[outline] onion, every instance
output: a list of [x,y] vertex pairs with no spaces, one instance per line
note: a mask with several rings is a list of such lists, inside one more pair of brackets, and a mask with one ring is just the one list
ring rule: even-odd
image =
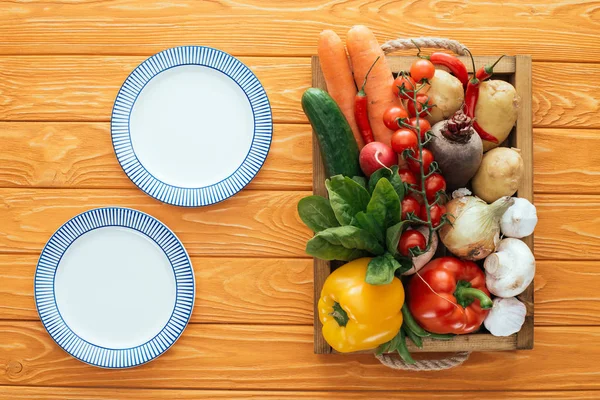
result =
[[493,252],[499,242],[500,228],[500,219],[504,213],[515,201],[512,197],[506,196],[499,199],[489,205],[479,198],[472,196],[466,196],[451,200],[446,206],[450,224],[446,224],[440,229],[439,234],[441,240],[448,250],[460,258],[473,261],[483,259]]

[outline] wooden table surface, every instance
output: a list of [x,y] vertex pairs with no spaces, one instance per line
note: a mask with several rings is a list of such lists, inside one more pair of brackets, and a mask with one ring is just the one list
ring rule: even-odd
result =
[[[600,2],[588,0],[536,0],[504,2],[476,0],[437,1],[343,0],[111,0],[0,0],[0,399],[147,399],[246,398],[356,399],[360,398],[465,399],[600,399],[600,95]],[[317,34],[328,27],[342,35],[356,22],[371,26],[381,41],[397,37],[424,36],[454,37],[469,46],[477,54],[532,54],[533,78],[535,199],[540,219],[535,238],[537,265],[534,351],[475,353],[464,366],[446,372],[410,373],[385,369],[370,355],[314,355],[312,327],[312,261],[303,252],[309,234],[295,213],[297,201],[312,190],[311,131],[299,105],[300,95],[311,84],[310,56],[316,53]],[[255,72],[267,90],[274,114],[274,140],[267,162],[252,184],[234,198],[208,208],[184,209],[161,204],[138,191],[122,172],[112,151],[109,129],[110,111],[120,85],[132,69],[147,57],[168,47],[186,44],[214,46],[239,57]],[[130,370],[101,370],[74,360],[53,343],[37,318],[32,290],[35,265],[42,246],[59,225],[81,211],[107,205],[135,207],[160,219],[178,234],[192,256],[197,280],[197,299],[192,321],[177,344],[158,360]]]

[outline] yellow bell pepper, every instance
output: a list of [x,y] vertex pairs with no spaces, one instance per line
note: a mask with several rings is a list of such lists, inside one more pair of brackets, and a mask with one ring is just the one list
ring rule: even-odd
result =
[[325,281],[318,304],[319,317],[323,325],[323,336],[333,349],[339,352],[350,352],[373,349],[395,337],[399,331],[403,321],[401,309],[404,302],[404,290],[401,282],[397,277],[388,285],[372,285],[365,282],[365,278],[370,258],[362,258],[350,262],[335,270]]

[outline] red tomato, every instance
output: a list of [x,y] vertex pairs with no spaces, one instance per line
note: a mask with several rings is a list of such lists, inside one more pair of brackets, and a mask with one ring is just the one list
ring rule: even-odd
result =
[[398,171],[398,172],[400,176],[401,180],[409,185],[417,185],[417,180],[413,172],[408,169],[403,168]]
[[[423,105],[427,104],[431,107],[431,104],[428,96],[424,94],[417,94],[416,98],[417,102],[417,108],[419,113],[419,117],[423,117],[426,115],[426,111],[423,110]],[[411,117],[416,117],[417,113],[415,109],[415,104],[413,100],[409,99],[407,103],[407,111]]]
[[446,190],[446,182],[442,175],[438,173],[434,173],[428,177],[425,181],[425,190],[427,199],[430,201],[436,200],[435,199],[437,192]]
[[[422,149],[422,159],[424,171],[425,174],[428,174],[430,165],[434,161],[434,157],[431,151],[427,149]],[[409,157],[408,156],[406,160],[409,169],[414,173],[420,175],[420,164],[416,161]],[[418,157],[418,150],[412,155],[416,158]]]
[[435,72],[435,68],[432,62],[428,60],[424,59],[419,59],[414,62],[411,66],[410,71],[411,76],[415,82],[420,82],[424,79],[431,80],[434,76]]
[[[426,138],[426,132],[430,131],[431,129],[431,125],[427,120],[423,118],[419,118],[418,123],[419,129],[420,127],[420,133],[421,139],[423,142]],[[415,127],[415,131],[416,133],[417,122],[416,117],[413,117],[408,120],[409,124]]]
[[391,138],[391,144],[392,148],[396,153],[400,154],[406,149],[413,149],[414,152],[418,146],[418,140],[416,134],[411,130],[404,128],[398,130],[394,132]]
[[[433,227],[437,227],[440,223],[442,217],[446,212],[446,206],[436,204],[430,207],[430,214],[431,220]],[[426,206],[423,204],[420,209],[419,218],[424,221],[427,221],[427,215]]]
[[401,216],[402,220],[407,220],[407,214],[411,212],[418,216],[420,208],[420,202],[411,194],[407,194],[404,198],[401,203],[401,209],[402,207]]
[[423,251],[426,247],[426,239],[423,234],[416,230],[408,230],[403,232],[400,238],[398,246],[398,250],[402,255],[406,256],[410,256],[410,249],[416,247]]
[[[394,81],[392,89],[394,94],[399,97],[403,99],[408,99],[413,96],[413,94],[415,87],[415,83],[412,77],[399,75]],[[401,94],[400,89],[404,84],[405,92]]]
[[384,124],[387,128],[392,130],[396,130],[400,128],[398,121],[398,119],[408,119],[408,115],[407,111],[403,108],[399,106],[392,106],[384,112],[383,116],[383,120]]

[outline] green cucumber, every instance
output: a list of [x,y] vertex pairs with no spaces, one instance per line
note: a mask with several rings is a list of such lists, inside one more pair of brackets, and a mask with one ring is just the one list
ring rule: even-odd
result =
[[304,93],[301,100],[303,109],[311,124],[320,147],[321,154],[327,177],[341,174],[348,177],[363,176],[359,163],[359,150],[351,129],[345,117],[337,104],[326,91],[316,88],[309,88]]

